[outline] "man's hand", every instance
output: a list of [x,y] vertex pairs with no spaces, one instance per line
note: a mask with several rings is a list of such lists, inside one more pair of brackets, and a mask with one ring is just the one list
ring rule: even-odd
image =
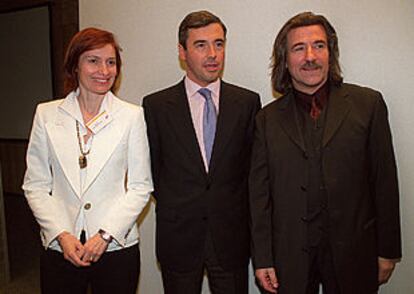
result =
[[76,237],[71,234],[67,232],[62,232],[57,238],[58,241],[63,251],[64,258],[70,262],[77,267],[81,267],[90,266],[90,262],[86,262],[81,260],[81,259],[84,254],[84,247],[81,243]]
[[258,268],[260,269],[256,269],[255,274],[257,279],[258,279],[260,286],[264,288],[267,291],[271,293],[277,293],[277,289],[279,285],[275,270],[274,268]]
[[98,232],[84,244],[84,254],[82,257],[82,261],[87,262],[96,262],[100,259],[101,255],[105,252],[108,246],[108,243],[104,240],[103,240],[101,236]]
[[396,263],[399,260],[392,259],[388,259],[380,257],[378,257],[378,271],[379,269],[378,276],[378,281],[379,285],[381,285],[387,283],[391,276],[395,267]]

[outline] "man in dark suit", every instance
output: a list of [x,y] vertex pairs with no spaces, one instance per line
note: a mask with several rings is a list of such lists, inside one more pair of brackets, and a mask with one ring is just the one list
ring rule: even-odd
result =
[[283,294],[319,293],[319,285],[326,294],[363,294],[376,293],[380,284],[387,282],[401,254],[399,198],[395,161],[385,102],[380,93],[371,89],[343,83],[338,59],[339,55],[337,37],[333,27],[324,16],[306,12],[292,17],[282,28],[275,41],[273,54],[272,81],[274,90],[282,94],[280,98],[262,109],[257,116],[249,182],[252,225],[252,253],[256,276],[261,286],[269,292]]
[[234,294],[247,293],[248,286],[247,269],[249,257],[248,200],[248,177],[255,116],[261,105],[259,95],[243,88],[223,82],[220,78],[224,63],[226,36],[226,28],[219,18],[206,11],[192,12],[184,18],[179,29],[179,58],[186,66],[186,77],[176,85],[145,97],[143,101],[149,136],[156,201],[156,232],[157,256],[160,263],[165,293],[200,293],[204,269],[206,269],[210,287],[212,293]]

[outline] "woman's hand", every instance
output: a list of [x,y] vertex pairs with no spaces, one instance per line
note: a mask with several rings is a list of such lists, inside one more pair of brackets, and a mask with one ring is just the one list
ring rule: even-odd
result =
[[64,258],[70,262],[77,267],[81,267],[90,266],[91,263],[82,259],[85,251],[84,247],[81,243],[76,237],[71,234],[67,232],[62,232],[57,239],[63,251]]
[[103,239],[99,233],[97,233],[84,244],[84,253],[82,257],[82,261],[85,262],[97,262],[106,250],[108,246],[108,242],[104,241]]

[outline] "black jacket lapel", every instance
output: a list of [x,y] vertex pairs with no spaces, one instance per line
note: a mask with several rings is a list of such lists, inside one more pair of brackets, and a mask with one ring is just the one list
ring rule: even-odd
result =
[[220,157],[223,153],[226,146],[231,137],[232,132],[237,123],[240,109],[237,105],[238,103],[237,98],[233,96],[231,91],[225,82],[221,82],[220,98],[219,103],[219,113],[217,123],[216,133],[213,148],[210,166],[209,171],[209,175],[213,172],[219,161]]
[[293,93],[288,93],[287,95],[279,99],[284,99],[280,103],[278,109],[280,111],[280,115],[278,116],[278,120],[285,132],[290,138],[294,142],[304,151],[306,151],[303,136],[300,130],[300,126],[296,106],[294,99]]
[[350,110],[350,104],[346,98],[347,94],[342,87],[338,87],[332,86],[330,90],[330,94],[328,104],[328,109],[325,128],[322,142],[322,146],[326,146],[326,145],[332,138],[341,125],[346,116]]
[[[174,90],[170,98],[166,101],[168,108],[167,114],[170,118],[168,120],[170,124],[169,128],[174,132],[177,138],[181,142],[181,146],[188,152],[189,156],[200,168],[206,174],[203,161],[191,116],[188,100],[185,89],[184,82],[182,81],[172,90]],[[170,143],[175,144],[175,141]]]

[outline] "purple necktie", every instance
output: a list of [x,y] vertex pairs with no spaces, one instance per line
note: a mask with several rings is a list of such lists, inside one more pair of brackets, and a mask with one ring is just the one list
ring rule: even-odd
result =
[[203,113],[203,137],[207,161],[208,165],[210,162],[214,141],[216,129],[217,116],[215,107],[212,98],[210,90],[206,88],[202,88],[198,91],[205,99],[205,103]]

